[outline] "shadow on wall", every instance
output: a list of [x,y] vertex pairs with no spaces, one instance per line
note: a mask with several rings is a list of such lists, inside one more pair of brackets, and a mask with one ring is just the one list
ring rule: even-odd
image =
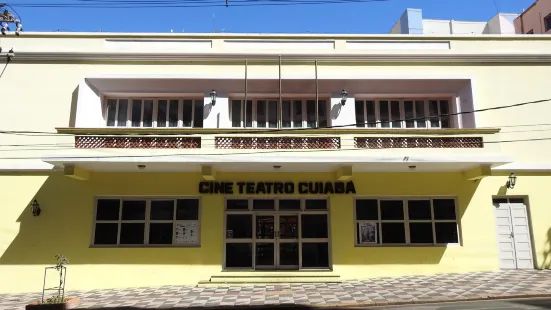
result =
[[[126,177],[115,177],[113,181],[109,181],[110,177],[99,178],[95,181],[79,181],[66,177],[61,174],[57,174],[48,177],[37,193],[28,191],[29,198],[25,199],[26,203],[36,197],[42,209],[40,216],[34,217],[28,205],[11,205],[10,208],[16,208],[22,211],[18,218],[19,226],[19,232],[14,236],[3,237],[7,242],[12,241],[0,258],[0,265],[31,265],[35,264],[48,265],[55,263],[54,255],[59,254],[67,255],[71,265],[80,264],[123,264],[130,265],[134,264],[151,265],[185,264],[192,265],[221,265],[221,254],[222,242],[217,230],[211,232],[207,228],[202,231],[202,247],[177,248],[90,248],[92,232],[95,194],[108,191],[105,188],[117,186],[126,192],[133,191],[133,188],[160,188],[152,183],[164,184],[157,175],[150,182],[145,178],[137,176],[134,184]],[[178,184],[185,177],[178,173],[179,177],[164,175],[171,182]],[[122,178],[127,180],[128,188],[124,189]],[[11,225],[14,223],[3,223],[0,218],[0,224]],[[9,232],[0,232],[5,236]]]
[[69,127],[75,127],[76,125],[76,121],[77,107],[78,99],[79,87],[81,86],[77,86],[73,92],[72,95],[71,100],[71,104],[69,122]]
[[549,228],[547,232],[546,240],[544,248],[543,257],[543,261],[540,265],[539,268],[544,269],[550,269],[551,267],[551,228]]
[[[41,206],[42,214],[34,218],[27,205],[11,205],[22,212],[17,219],[19,231],[16,235],[10,236],[6,243],[11,242],[0,258],[0,265],[51,265],[56,254],[66,255],[71,264],[178,265],[210,265],[221,266],[223,242],[223,197],[207,196],[203,197],[201,240],[201,247],[179,248],[90,248],[93,223],[95,195],[155,195],[175,196],[195,193],[200,174],[177,173],[95,173],[89,181],[78,181],[59,174],[49,176],[36,194],[34,190],[26,192],[25,203],[36,197]],[[339,225],[340,232],[332,234],[333,265],[387,264],[438,264],[448,247],[354,247],[353,198],[340,196],[335,202],[342,203],[341,210],[331,216],[332,225]],[[404,186],[408,195],[427,195],[427,189],[439,195],[459,196],[458,219],[462,219],[476,190],[478,183],[464,181],[461,174],[444,174],[440,177],[426,174],[405,174],[386,178],[381,174],[360,177],[355,181],[359,196],[372,196],[376,193],[388,196],[399,196],[404,194]],[[297,178],[291,173],[283,173],[275,175],[260,175],[258,181],[272,179],[276,181]],[[309,173],[300,177],[305,180],[332,178],[332,173]],[[253,178],[253,174],[240,174],[241,179]],[[0,218],[0,225],[14,225]],[[458,236],[462,240],[461,227]],[[463,251],[457,248],[453,251]]]

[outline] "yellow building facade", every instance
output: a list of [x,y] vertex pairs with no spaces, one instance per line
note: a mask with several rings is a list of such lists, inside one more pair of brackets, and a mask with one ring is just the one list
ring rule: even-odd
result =
[[0,170],[1,199],[0,212],[0,293],[36,291],[42,287],[45,266],[55,264],[54,254],[68,256],[67,290],[169,285],[213,285],[286,282],[327,282],[374,277],[513,269],[549,268],[551,211],[547,207],[550,164],[547,154],[551,146],[548,119],[551,94],[545,78],[551,61],[551,39],[544,36],[366,36],[190,34],[28,33],[0,38],[1,59],[10,60],[0,82],[1,97]]

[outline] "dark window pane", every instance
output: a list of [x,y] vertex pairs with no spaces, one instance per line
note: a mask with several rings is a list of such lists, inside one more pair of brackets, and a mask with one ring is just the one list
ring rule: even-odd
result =
[[244,110],[245,119],[244,121],[245,127],[250,128],[252,127],[252,109],[253,103],[252,105],[252,100],[247,100]]
[[458,237],[457,224],[455,223],[440,223],[436,222],[435,225],[436,243],[442,243],[440,244],[451,243],[458,243]]
[[115,124],[116,117],[117,101],[116,99],[109,99],[107,103],[107,126],[114,126]]
[[329,267],[329,256],[328,243],[302,243],[302,263],[303,267],[308,268],[324,268]]
[[404,104],[404,109],[405,115],[404,115],[406,126],[406,128],[414,128],[415,126],[414,104],[413,101],[404,101],[403,106]]
[[183,127],[191,127],[192,125],[193,111],[193,101],[191,100],[184,100],[183,103]]
[[316,106],[316,101],[314,100],[308,100],[306,103],[306,115],[307,127],[312,128],[313,128],[317,127],[317,123]]
[[455,200],[453,199],[435,199],[433,200],[434,212],[434,218],[437,220],[456,220],[455,204]]
[[374,223],[375,225],[375,231],[365,230],[367,231],[362,231],[361,224],[357,222],[356,227],[356,239],[358,244],[379,244],[380,242],[380,224]]
[[277,128],[278,126],[278,102],[276,101],[268,101],[267,109],[268,111],[268,127],[271,128]]
[[327,214],[301,214],[301,222],[302,238],[328,238],[328,225]]
[[172,244],[173,230],[173,223],[150,223],[149,240],[149,244]]
[[440,124],[439,120],[440,120],[439,116],[438,105],[438,101],[436,100],[429,100],[429,109],[430,121],[430,125],[432,128],[436,128],[440,126]]
[[167,123],[168,100],[159,100],[158,103],[157,122],[157,127],[166,127]]
[[253,210],[275,210],[275,201],[272,199],[257,199],[253,200]]
[[425,105],[425,101],[420,100],[422,101],[415,101],[416,117],[415,115],[417,127],[420,128],[425,128],[426,126],[426,120]]
[[226,203],[226,206],[227,210],[248,210],[248,200],[242,199],[228,199]]
[[410,220],[431,220],[431,207],[430,200],[409,200],[408,203],[408,215]]
[[325,128],[328,126],[327,117],[327,104],[325,100],[319,100],[318,103],[318,115],[319,127],[321,128]]
[[252,238],[252,214],[227,214],[226,219],[226,239],[248,239]]
[[142,101],[140,100],[133,100],[132,107],[132,112],[131,119],[132,127],[140,127],[141,125],[141,119],[142,105]]
[[400,106],[400,102],[398,101],[391,101],[390,104],[391,112],[392,124],[392,128],[401,128],[402,124],[401,126]]
[[356,220],[378,220],[378,201],[375,199],[360,199],[356,200]]
[[257,266],[271,266],[275,264],[275,247],[274,249],[275,244],[273,243],[256,243],[256,251],[255,253],[256,259],[255,261]]
[[236,243],[227,243],[225,246],[226,251],[225,255],[226,261],[226,268],[245,268],[247,267],[252,268],[252,244]]
[[127,116],[128,108],[128,100],[126,99],[119,99],[119,107],[117,117],[117,126],[120,127],[126,127],[127,125],[127,120],[128,114]]
[[121,223],[121,229],[120,244],[144,244],[144,238],[145,224],[141,223]]
[[281,199],[283,200],[279,200],[279,209],[282,210],[300,210],[301,206],[301,201],[297,199]]
[[293,102],[293,127],[299,128],[303,127],[303,118],[302,105],[302,101],[300,100],[296,100],[294,101]]
[[356,124],[356,127],[366,127],[366,122],[364,113],[365,107],[364,101],[356,100],[355,103]]
[[118,223],[96,223],[95,227],[94,242],[95,245],[117,245],[118,229]]
[[150,220],[174,220],[174,200],[151,200],[151,205]]
[[382,223],[382,244],[389,243],[406,243],[405,232],[405,228],[404,223]]
[[122,219],[123,220],[145,220],[146,202],[145,200],[123,200]]
[[170,100],[169,113],[169,127],[176,127],[178,126],[179,114],[179,100]]
[[104,221],[109,220],[116,221],[119,219],[120,199],[98,199],[97,202],[96,216],[96,220],[100,221]]
[[381,219],[384,220],[403,220],[404,218],[403,207],[403,201],[401,200],[380,200],[381,215]]
[[232,127],[241,127],[241,117],[242,113],[241,108],[241,100],[232,100],[231,113]]
[[387,101],[380,101],[379,105],[379,109],[381,125],[382,128],[389,128],[390,126],[389,121],[390,117],[389,112],[389,102]]
[[325,199],[309,199],[305,201],[305,209],[308,210],[327,210],[327,200]]
[[410,242],[413,243],[428,243],[432,244],[434,243],[433,238],[432,223],[411,223],[409,224],[410,228]]
[[281,117],[282,123],[282,128],[290,128],[291,126],[292,113],[291,112],[291,101],[287,100],[283,100],[285,101],[282,101],[282,113]]
[[204,104],[203,100],[197,100],[195,101],[193,126],[195,128],[202,128],[203,126],[203,122],[204,114],[203,116],[204,110]]
[[441,100],[440,103],[440,115],[442,115],[441,118],[441,127],[444,128],[450,128],[450,116],[446,114],[449,114],[449,102],[446,100]]
[[199,220],[199,199],[178,199],[177,202],[176,220]]
[[510,203],[523,204],[524,204],[524,199],[522,198],[510,198],[509,201]]
[[143,127],[152,127],[153,121],[153,100],[144,100],[143,106],[144,104],[143,117]]
[[376,128],[377,126],[377,121],[375,111],[375,102],[373,101],[366,101],[366,106],[367,122],[366,127],[372,128]]
[[508,202],[506,198],[494,198],[493,201],[494,204],[506,204]]
[[255,125],[259,128],[265,128],[266,126],[266,119],[267,121],[266,114],[266,101],[264,100],[258,100],[257,103],[256,117],[257,125]]

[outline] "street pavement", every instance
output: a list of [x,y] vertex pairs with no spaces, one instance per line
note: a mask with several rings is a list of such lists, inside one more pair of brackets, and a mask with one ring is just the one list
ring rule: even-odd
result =
[[374,310],[455,310],[511,310],[530,309],[532,310],[551,309],[551,298],[524,298],[520,299],[496,300],[473,301],[437,303],[432,304],[418,305],[389,306],[361,308],[352,308],[359,310],[373,309]]
[[[299,284],[259,286],[202,287],[184,286],[170,286],[78,291],[71,291],[69,286],[66,296],[78,298],[78,303],[72,305],[77,308],[100,309],[110,309],[124,307],[128,309],[164,308],[207,308],[216,309],[239,306],[250,306],[257,307],[283,305],[297,308],[322,307],[329,309],[345,307],[360,307],[387,306],[401,304],[415,304],[418,309],[422,303],[450,301],[458,301],[520,297],[551,297],[551,270],[508,270],[508,271],[434,275],[426,276],[411,276],[344,281],[340,283]],[[40,293],[0,295],[0,310],[8,310],[23,309],[27,304],[40,299]],[[485,304],[493,307],[494,300],[490,300]],[[433,305],[427,305],[425,309],[435,309]],[[523,305],[519,302],[508,301],[509,303]],[[453,305],[444,305],[449,309]]]

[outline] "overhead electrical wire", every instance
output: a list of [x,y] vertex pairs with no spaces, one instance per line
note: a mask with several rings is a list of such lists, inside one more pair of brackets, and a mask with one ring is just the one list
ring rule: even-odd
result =
[[[229,153],[199,153],[195,154],[183,153],[157,154],[137,155],[126,154],[112,155],[71,156],[62,155],[62,156],[51,155],[48,157],[57,157],[64,158],[62,157],[84,159],[98,159],[121,158],[155,158],[189,156],[223,156],[221,157],[240,155],[255,155],[279,153],[290,153],[294,154],[298,153],[325,152],[354,151],[362,151],[366,152],[387,149],[395,149],[393,148],[378,148],[374,149],[360,148],[342,148],[338,149],[299,149],[287,150],[283,149],[277,150],[248,150],[243,152]],[[551,137],[546,137],[542,138],[534,138],[510,140],[488,141],[483,144],[509,143],[542,141],[551,141]],[[43,160],[45,156],[35,156],[33,157],[0,157],[0,160]],[[95,150],[93,149],[77,149],[80,150]]]
[[[88,8],[111,9],[128,9],[151,8],[191,8],[214,7],[225,7],[226,3],[219,0],[187,0],[183,1],[169,0],[150,1],[122,0],[105,1],[95,0],[77,1],[61,3],[41,1],[39,2],[21,2],[11,3],[11,6],[33,8]],[[385,2],[390,0],[231,0],[228,5],[232,7],[257,6],[277,6],[300,5],[318,5],[329,4],[360,3]]]

